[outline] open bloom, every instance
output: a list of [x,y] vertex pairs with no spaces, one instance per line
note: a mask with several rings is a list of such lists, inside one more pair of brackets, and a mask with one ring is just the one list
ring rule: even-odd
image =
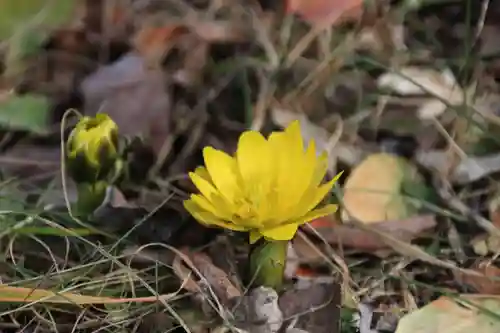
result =
[[118,142],[118,128],[115,122],[106,114],[98,114],[94,117],[82,117],[72,131],[68,139],[66,149],[69,170],[76,181],[91,182],[106,177],[107,173],[113,168],[118,156],[117,146]]
[[201,224],[217,226],[237,231],[250,231],[250,242],[253,243],[262,237],[271,240],[291,240],[300,225],[319,217],[336,212],[337,206],[332,204],[317,207],[331,189],[340,174],[327,183],[322,184],[327,168],[326,153],[317,157],[314,140],[305,150],[300,130],[299,122],[295,121],[282,132],[273,132],[267,140],[257,131],[246,131],[240,136],[235,157],[230,156],[223,152],[210,147],[204,148],[203,153],[206,167],[199,167],[188,175],[201,193],[193,195],[183,203],[185,207]]

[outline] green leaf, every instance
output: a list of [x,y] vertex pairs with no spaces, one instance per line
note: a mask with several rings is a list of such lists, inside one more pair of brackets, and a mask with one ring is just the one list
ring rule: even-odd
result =
[[46,133],[48,130],[49,118],[50,120],[51,103],[47,97],[40,95],[35,95],[25,95],[21,96],[17,95],[12,95],[0,102],[0,126],[5,126],[13,129],[26,130],[41,134]]
[[4,75],[8,77],[14,76],[23,71],[24,67],[22,62],[25,57],[36,53],[42,44],[50,34],[51,30],[70,22],[74,18],[76,0],[0,0],[0,42],[8,42],[8,48],[4,60],[5,68]]
[[49,28],[56,27],[69,22],[73,17],[76,1],[72,0],[0,0],[0,8],[3,8],[0,12],[0,42],[12,37],[19,33],[29,29],[35,31],[42,27]]

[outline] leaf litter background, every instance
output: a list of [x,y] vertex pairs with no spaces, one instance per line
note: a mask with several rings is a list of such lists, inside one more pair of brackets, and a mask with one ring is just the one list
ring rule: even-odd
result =
[[[499,105],[499,3],[467,0],[381,1],[337,0],[229,1],[225,0],[23,1],[1,0],[0,23],[2,74],[0,95],[1,151],[0,222],[1,332],[348,332],[438,333],[443,332],[498,332],[500,328],[500,272],[497,255],[500,251],[500,193],[497,182],[500,169]],[[207,145],[233,152],[239,134],[248,127],[265,133],[282,128],[295,119],[300,119],[305,140],[315,138],[319,149],[330,152],[330,174],[344,169],[346,173],[331,199],[342,205],[337,215],[310,222],[291,243],[287,271],[290,287],[281,296],[260,289],[249,293],[244,281],[245,237],[199,226],[182,208],[181,201],[193,189],[185,174],[201,163],[201,148]],[[65,200],[75,200],[71,181],[62,189],[60,139],[76,119],[63,116],[69,108],[90,115],[100,111],[111,115],[125,135],[136,138],[128,155],[132,168],[131,177],[110,192],[93,225],[80,225],[65,212]]]

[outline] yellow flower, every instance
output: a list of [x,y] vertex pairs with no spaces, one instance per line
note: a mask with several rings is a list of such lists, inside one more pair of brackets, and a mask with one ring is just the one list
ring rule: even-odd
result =
[[118,128],[115,122],[106,114],[98,114],[94,117],[85,117],[81,118],[71,133],[68,139],[66,149],[69,169],[73,177],[78,182],[91,182],[105,177],[110,170],[114,167],[114,164],[118,157],[117,144],[118,146]]
[[237,231],[250,231],[250,242],[253,243],[262,237],[271,240],[289,240],[293,238],[299,226],[316,218],[328,215],[336,211],[337,205],[330,204],[317,208],[341,174],[325,184],[321,184],[327,171],[327,157],[325,153],[318,157],[313,139],[305,151],[300,129],[299,122],[295,121],[282,132],[273,132],[267,140],[258,131],[246,131],[240,136],[235,157],[230,156],[223,152],[210,147],[204,148],[203,153],[206,167],[199,167],[188,175],[201,193],[193,194],[184,203],[185,208],[202,224],[221,227]]

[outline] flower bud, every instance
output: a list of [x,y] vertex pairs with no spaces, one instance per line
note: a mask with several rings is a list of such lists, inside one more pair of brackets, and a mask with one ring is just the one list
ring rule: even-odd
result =
[[68,172],[77,183],[81,183],[85,182],[92,183],[102,180],[110,179],[114,172],[119,159],[118,144],[118,128],[115,122],[106,114],[102,114],[98,113],[95,117],[82,117],[72,131],[67,141],[66,150]]

